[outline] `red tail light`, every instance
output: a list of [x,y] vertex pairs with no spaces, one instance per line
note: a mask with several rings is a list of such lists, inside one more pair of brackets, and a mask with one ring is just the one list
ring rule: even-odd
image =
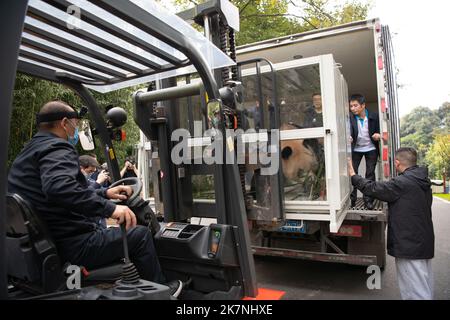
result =
[[381,24],[380,23],[376,23],[375,28],[375,29],[378,34],[381,30]]
[[388,161],[388,149],[389,148],[385,147],[383,149],[383,161]]
[[360,238],[363,236],[362,233],[362,226],[356,226],[346,225],[341,226],[341,227],[336,235],[338,236],[355,237]]
[[383,98],[381,100],[381,109],[384,114],[387,110],[386,100],[387,99]]
[[378,66],[379,70],[383,70],[384,69],[384,65],[382,56],[380,55],[378,58]]

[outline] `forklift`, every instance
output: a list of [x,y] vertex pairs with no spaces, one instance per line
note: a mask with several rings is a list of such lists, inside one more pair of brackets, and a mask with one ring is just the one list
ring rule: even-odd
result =
[[[246,116],[240,108],[243,86],[238,80],[239,67],[235,60],[234,36],[239,27],[238,9],[227,1],[209,1],[195,19],[203,19],[206,38],[179,17],[168,12],[152,1],[78,0],[19,0],[8,4],[2,3],[1,18],[9,28],[1,28],[6,49],[1,60],[3,73],[0,77],[3,90],[0,98],[4,115],[1,127],[3,137],[8,137],[15,73],[19,72],[67,86],[80,96],[87,109],[95,131],[87,123],[83,135],[88,140],[92,140],[92,131],[98,135],[113,181],[113,185],[130,185],[135,192],[127,204],[138,202],[143,183],[138,179],[120,179],[120,171],[110,131],[119,129],[124,120],[119,120],[111,127],[107,122],[89,89],[106,92],[143,83],[150,83],[147,92],[138,92],[132,97],[135,104],[134,120],[148,139],[153,141],[160,158],[160,194],[163,200],[165,215],[159,225],[154,214],[149,217],[153,226],[155,244],[162,268],[168,280],[179,279],[190,282],[180,299],[208,299],[223,300],[257,296],[258,292],[242,184],[242,168],[235,162],[231,164],[225,160],[235,158],[236,140],[218,140],[223,146],[223,163],[185,167],[175,166],[170,159],[171,142],[169,136],[176,126],[172,115],[180,115],[175,99],[197,95],[201,96],[204,114],[213,109],[220,116],[217,128],[226,137],[225,130],[242,128]],[[0,186],[0,298],[100,300],[143,300],[170,299],[168,287],[141,279],[128,255],[126,239],[124,235],[124,261],[95,270],[90,270],[82,275],[82,287],[68,289],[67,262],[61,260],[45,224],[29,203],[19,195],[7,193],[5,182]],[[193,174],[210,174],[214,176],[215,205],[203,208],[207,216],[215,218],[217,222],[209,225],[191,224],[190,218],[199,214],[192,201],[192,188],[187,177]],[[202,83],[176,86],[177,76],[186,75],[188,80],[194,72]],[[8,139],[2,139],[1,164],[6,167]],[[1,174],[2,181],[7,181],[4,170]],[[260,65],[260,60],[245,62]],[[115,119],[114,114],[106,120]]]

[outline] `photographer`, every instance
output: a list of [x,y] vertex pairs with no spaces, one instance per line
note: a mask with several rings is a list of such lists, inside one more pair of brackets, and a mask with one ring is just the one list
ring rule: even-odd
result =
[[79,157],[80,167],[81,171],[84,175],[88,181],[89,185],[95,189],[99,189],[103,187],[109,187],[111,180],[107,171],[103,170],[99,171],[98,169],[99,165],[96,159],[89,155],[83,155]]
[[127,157],[125,161],[124,167],[122,169],[120,173],[121,177],[123,178],[138,177],[138,172],[135,165],[135,161],[133,157]]

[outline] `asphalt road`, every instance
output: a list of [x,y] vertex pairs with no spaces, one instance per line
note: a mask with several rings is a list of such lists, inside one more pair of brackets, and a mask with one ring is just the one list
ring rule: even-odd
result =
[[[286,292],[282,299],[295,300],[340,300],[344,299],[355,300],[396,300],[401,299],[397,283],[394,259],[388,255],[386,267],[382,273],[380,290],[368,290],[366,283],[369,276],[366,272],[366,267],[362,267],[327,263],[265,257],[256,257],[255,261],[259,287]],[[435,300],[450,300],[450,203],[435,198],[433,202],[433,219],[436,238],[435,255],[433,262],[433,268],[435,280]]]

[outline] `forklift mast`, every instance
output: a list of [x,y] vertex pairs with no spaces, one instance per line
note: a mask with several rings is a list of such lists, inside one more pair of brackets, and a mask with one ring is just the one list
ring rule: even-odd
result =
[[[191,179],[195,175],[212,175],[214,179],[215,204],[207,214],[208,218],[214,218],[219,225],[234,225],[234,235],[243,277],[244,284],[245,295],[254,296],[257,292],[255,269],[251,249],[242,182],[242,169],[236,163],[228,165],[226,159],[235,158],[235,141],[230,145],[225,138],[221,141],[223,148],[223,164],[203,165],[175,165],[171,159],[171,153],[174,143],[171,139],[171,133],[180,128],[180,98],[200,97],[204,116],[213,108],[220,111],[219,129],[224,138],[226,129],[237,129],[235,123],[239,121],[239,108],[241,85],[238,81],[238,66],[233,66],[215,70],[213,76],[219,90],[220,100],[213,100],[202,84],[191,83],[191,75],[186,76],[186,85],[177,85],[177,78],[172,78],[152,83],[146,92],[138,91],[134,96],[134,118],[141,130],[152,144],[152,151],[157,152],[159,160],[158,185],[163,214],[165,222],[189,222],[190,217],[197,217],[194,205]],[[203,26],[206,38],[236,62],[235,32],[238,27],[238,9],[227,1],[209,1],[181,14],[185,20],[193,19]],[[188,118],[193,120],[191,105],[188,111]],[[203,121],[203,128],[208,125]]]

